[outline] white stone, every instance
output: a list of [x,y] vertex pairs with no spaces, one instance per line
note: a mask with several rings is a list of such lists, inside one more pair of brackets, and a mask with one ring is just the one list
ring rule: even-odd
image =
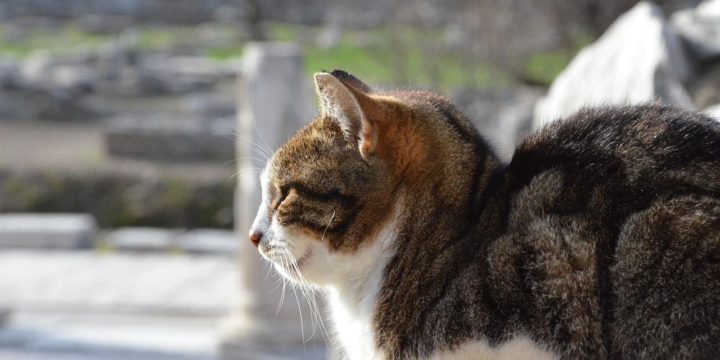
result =
[[45,84],[50,77],[51,79],[51,71],[53,64],[53,59],[49,53],[41,51],[37,51],[32,54],[24,61],[23,61],[20,69],[20,73],[23,79],[30,84],[35,85]]
[[53,72],[53,81],[56,86],[67,89],[76,89],[89,92],[93,90],[98,80],[97,72],[89,66],[75,65],[65,65],[63,66],[58,66]]
[[212,254],[228,256],[235,256],[237,252],[239,239],[235,232],[227,230],[209,229],[197,229],[179,235],[175,240],[175,245],[181,250],[186,253],[203,254]]
[[136,251],[140,252],[151,251],[169,251],[173,249],[173,241],[179,235],[179,231],[157,228],[135,227],[129,227],[127,228],[120,228],[109,232],[105,235],[103,240],[114,249],[126,251]]
[[687,42],[690,49],[698,59],[705,60],[720,56],[720,0],[706,0],[699,5],[694,9],[686,9],[675,12],[671,18],[672,25]]
[[0,248],[57,248],[64,249],[89,247],[97,229],[96,222],[92,216],[84,214],[63,214],[8,213],[0,215]]
[[534,118],[534,128],[539,128],[547,123],[568,115],[585,106],[646,103],[656,101],[692,109],[693,105],[682,83],[690,77],[692,71],[683,52],[681,40],[665,20],[660,8],[648,2],[641,2],[616,20],[601,38],[593,44],[583,49],[553,83],[548,94],[536,104]]

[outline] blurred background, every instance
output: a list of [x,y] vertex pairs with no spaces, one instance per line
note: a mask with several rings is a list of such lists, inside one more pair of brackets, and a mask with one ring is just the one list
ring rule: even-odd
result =
[[[720,0],[658,0],[653,3],[627,0],[382,0],[364,1],[342,0],[0,0],[0,359],[237,359],[326,358],[322,331],[308,314],[301,329],[297,311],[309,311],[306,300],[278,309],[278,281],[245,245],[246,220],[257,204],[256,174],[270,151],[316,113],[311,84],[313,72],[343,68],[376,88],[422,88],[442,93],[467,114],[505,161],[522,135],[584,105],[657,101],[720,115]],[[260,284],[269,276],[271,287]]]

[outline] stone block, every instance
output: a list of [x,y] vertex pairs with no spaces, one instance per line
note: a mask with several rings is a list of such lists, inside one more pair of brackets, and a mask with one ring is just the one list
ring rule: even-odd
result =
[[109,232],[104,236],[103,241],[113,249],[124,251],[141,252],[166,252],[174,249],[174,240],[178,235],[180,231],[158,228],[132,227],[115,229]]
[[712,59],[720,56],[720,0],[708,0],[703,2],[694,9],[687,9],[681,10],[672,15],[671,21],[673,26],[687,43],[690,50],[697,59],[704,60]]
[[196,118],[169,114],[157,114],[150,118],[139,115],[126,115],[107,120],[104,135],[107,153],[114,157],[182,163],[203,162],[218,162],[223,163],[231,161],[235,158],[234,127],[234,118],[230,117],[211,119]]
[[49,249],[70,249],[89,248],[97,229],[95,220],[92,216],[84,214],[43,214],[21,213],[0,214],[0,248],[26,248]]
[[685,54],[681,40],[665,19],[660,8],[650,2],[641,2],[617,19],[599,40],[582,50],[552,84],[547,95],[538,101],[534,114],[534,129],[540,128],[545,124],[573,113],[583,107],[613,104],[634,104],[658,101],[684,108],[693,109],[694,105],[683,85],[690,77],[693,71]]
[[239,240],[235,233],[229,230],[205,229],[195,229],[179,235],[174,241],[175,246],[184,253],[216,255],[231,256],[235,256],[238,248]]

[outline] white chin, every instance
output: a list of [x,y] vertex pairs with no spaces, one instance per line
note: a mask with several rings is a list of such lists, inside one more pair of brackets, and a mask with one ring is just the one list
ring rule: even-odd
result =
[[[274,261],[274,269],[284,277],[295,282],[301,282],[313,285],[323,285],[324,283],[323,279],[327,276],[327,270],[322,266],[318,266],[317,260],[319,260],[312,255],[317,255],[313,254],[304,258],[298,262],[297,267],[288,268],[280,263]],[[298,277],[298,270],[300,275]]]
[[292,281],[299,282],[301,281],[302,277],[304,277],[304,264],[300,263],[296,263],[292,265],[287,260],[284,262],[273,261],[273,265],[276,271],[286,278]]
[[286,268],[282,265],[278,263],[274,263],[273,265],[276,271],[282,276],[292,281],[296,281],[300,280],[296,277],[294,270],[290,270]]

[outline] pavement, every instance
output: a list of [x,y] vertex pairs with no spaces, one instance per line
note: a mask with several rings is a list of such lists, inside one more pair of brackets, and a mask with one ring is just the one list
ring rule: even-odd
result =
[[161,313],[219,316],[228,312],[237,294],[237,267],[233,257],[172,254],[139,254],[135,253],[86,251],[56,251],[6,250],[0,252],[0,306],[18,310],[55,310],[59,311]]
[[163,316],[142,314],[95,314],[48,312],[30,312],[20,311],[13,313],[9,324],[0,331],[0,359],[16,360],[25,359],[31,360],[60,359],[96,360],[105,359],[152,360],[179,359],[195,360],[216,359],[218,342],[220,338],[218,317]]
[[[220,360],[222,326],[233,305],[241,301],[238,289],[238,268],[235,258],[225,253],[155,252],[124,251],[108,249],[16,249],[0,248],[0,360]],[[229,352],[234,360],[318,360],[328,358],[322,343],[309,343],[303,346],[279,346],[262,350],[249,343]],[[9,315],[3,315],[2,309],[9,309]]]
[[145,254],[114,252],[73,251],[1,250],[0,255],[0,308],[10,308],[10,318],[0,330],[0,360],[77,360],[146,360],[185,359],[192,360],[217,359],[220,338],[220,323],[237,297],[237,267],[232,257],[177,254]]

